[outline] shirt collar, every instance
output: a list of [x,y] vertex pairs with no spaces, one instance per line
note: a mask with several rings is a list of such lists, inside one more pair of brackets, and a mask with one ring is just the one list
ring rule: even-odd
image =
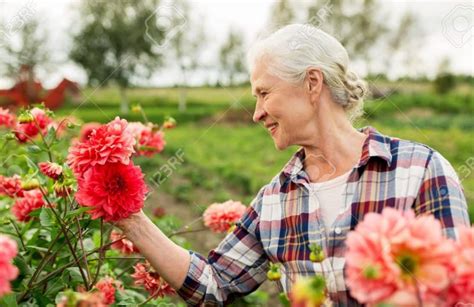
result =
[[[391,146],[390,147],[391,138],[381,134],[374,128],[370,126],[367,126],[357,129],[357,130],[368,135],[364,142],[360,159],[356,167],[358,168],[367,164],[370,159],[376,157],[382,158],[390,166],[392,161]],[[292,157],[284,167],[280,174],[280,182],[282,185],[286,178],[298,179],[298,177],[303,178],[308,176],[303,170],[305,154],[304,149],[300,148]]]

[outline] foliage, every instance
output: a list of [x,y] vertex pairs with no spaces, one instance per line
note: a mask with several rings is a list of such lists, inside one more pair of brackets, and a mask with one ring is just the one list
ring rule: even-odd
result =
[[[111,2],[103,2],[87,1],[83,2],[81,9],[82,18],[80,23],[80,31],[73,36],[73,47],[70,53],[70,58],[85,70],[92,85],[104,84],[114,81],[122,91],[130,85],[133,76],[148,76],[159,63],[160,56],[155,45],[163,39],[165,35],[161,29],[155,26],[158,17],[155,11],[158,6],[158,2],[154,0],[149,0],[135,3],[125,1]],[[128,108],[126,98],[123,93],[121,109],[124,113]]]

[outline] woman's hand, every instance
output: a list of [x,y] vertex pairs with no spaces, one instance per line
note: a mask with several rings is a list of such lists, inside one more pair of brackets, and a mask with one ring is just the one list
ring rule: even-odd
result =
[[124,232],[129,232],[127,231],[135,226],[133,225],[137,225],[142,221],[149,218],[144,214],[143,210],[141,210],[137,213],[133,214],[127,218],[118,221],[114,223],[113,224]]
[[149,219],[143,211],[141,211],[113,224],[121,229],[124,235],[139,249],[141,254],[145,257],[159,274],[176,290],[182,286],[188,271],[190,263],[190,257],[189,252],[176,244],[163,234],[163,232]]

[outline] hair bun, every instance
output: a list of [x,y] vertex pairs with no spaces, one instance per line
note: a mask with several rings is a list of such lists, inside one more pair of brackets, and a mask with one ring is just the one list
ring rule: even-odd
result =
[[344,85],[345,85],[347,96],[347,108],[351,108],[352,105],[362,102],[364,98],[368,91],[368,88],[366,82],[358,77],[356,73],[352,71],[347,71],[345,75]]

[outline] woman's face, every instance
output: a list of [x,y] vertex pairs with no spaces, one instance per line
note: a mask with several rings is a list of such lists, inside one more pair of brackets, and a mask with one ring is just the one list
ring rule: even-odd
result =
[[254,122],[261,122],[265,127],[273,138],[276,148],[282,150],[292,145],[302,145],[309,136],[315,116],[315,108],[311,103],[309,94],[304,85],[298,86],[271,75],[267,71],[267,66],[265,61],[259,61],[256,65],[251,76],[252,93],[257,100],[255,110],[253,117]]

